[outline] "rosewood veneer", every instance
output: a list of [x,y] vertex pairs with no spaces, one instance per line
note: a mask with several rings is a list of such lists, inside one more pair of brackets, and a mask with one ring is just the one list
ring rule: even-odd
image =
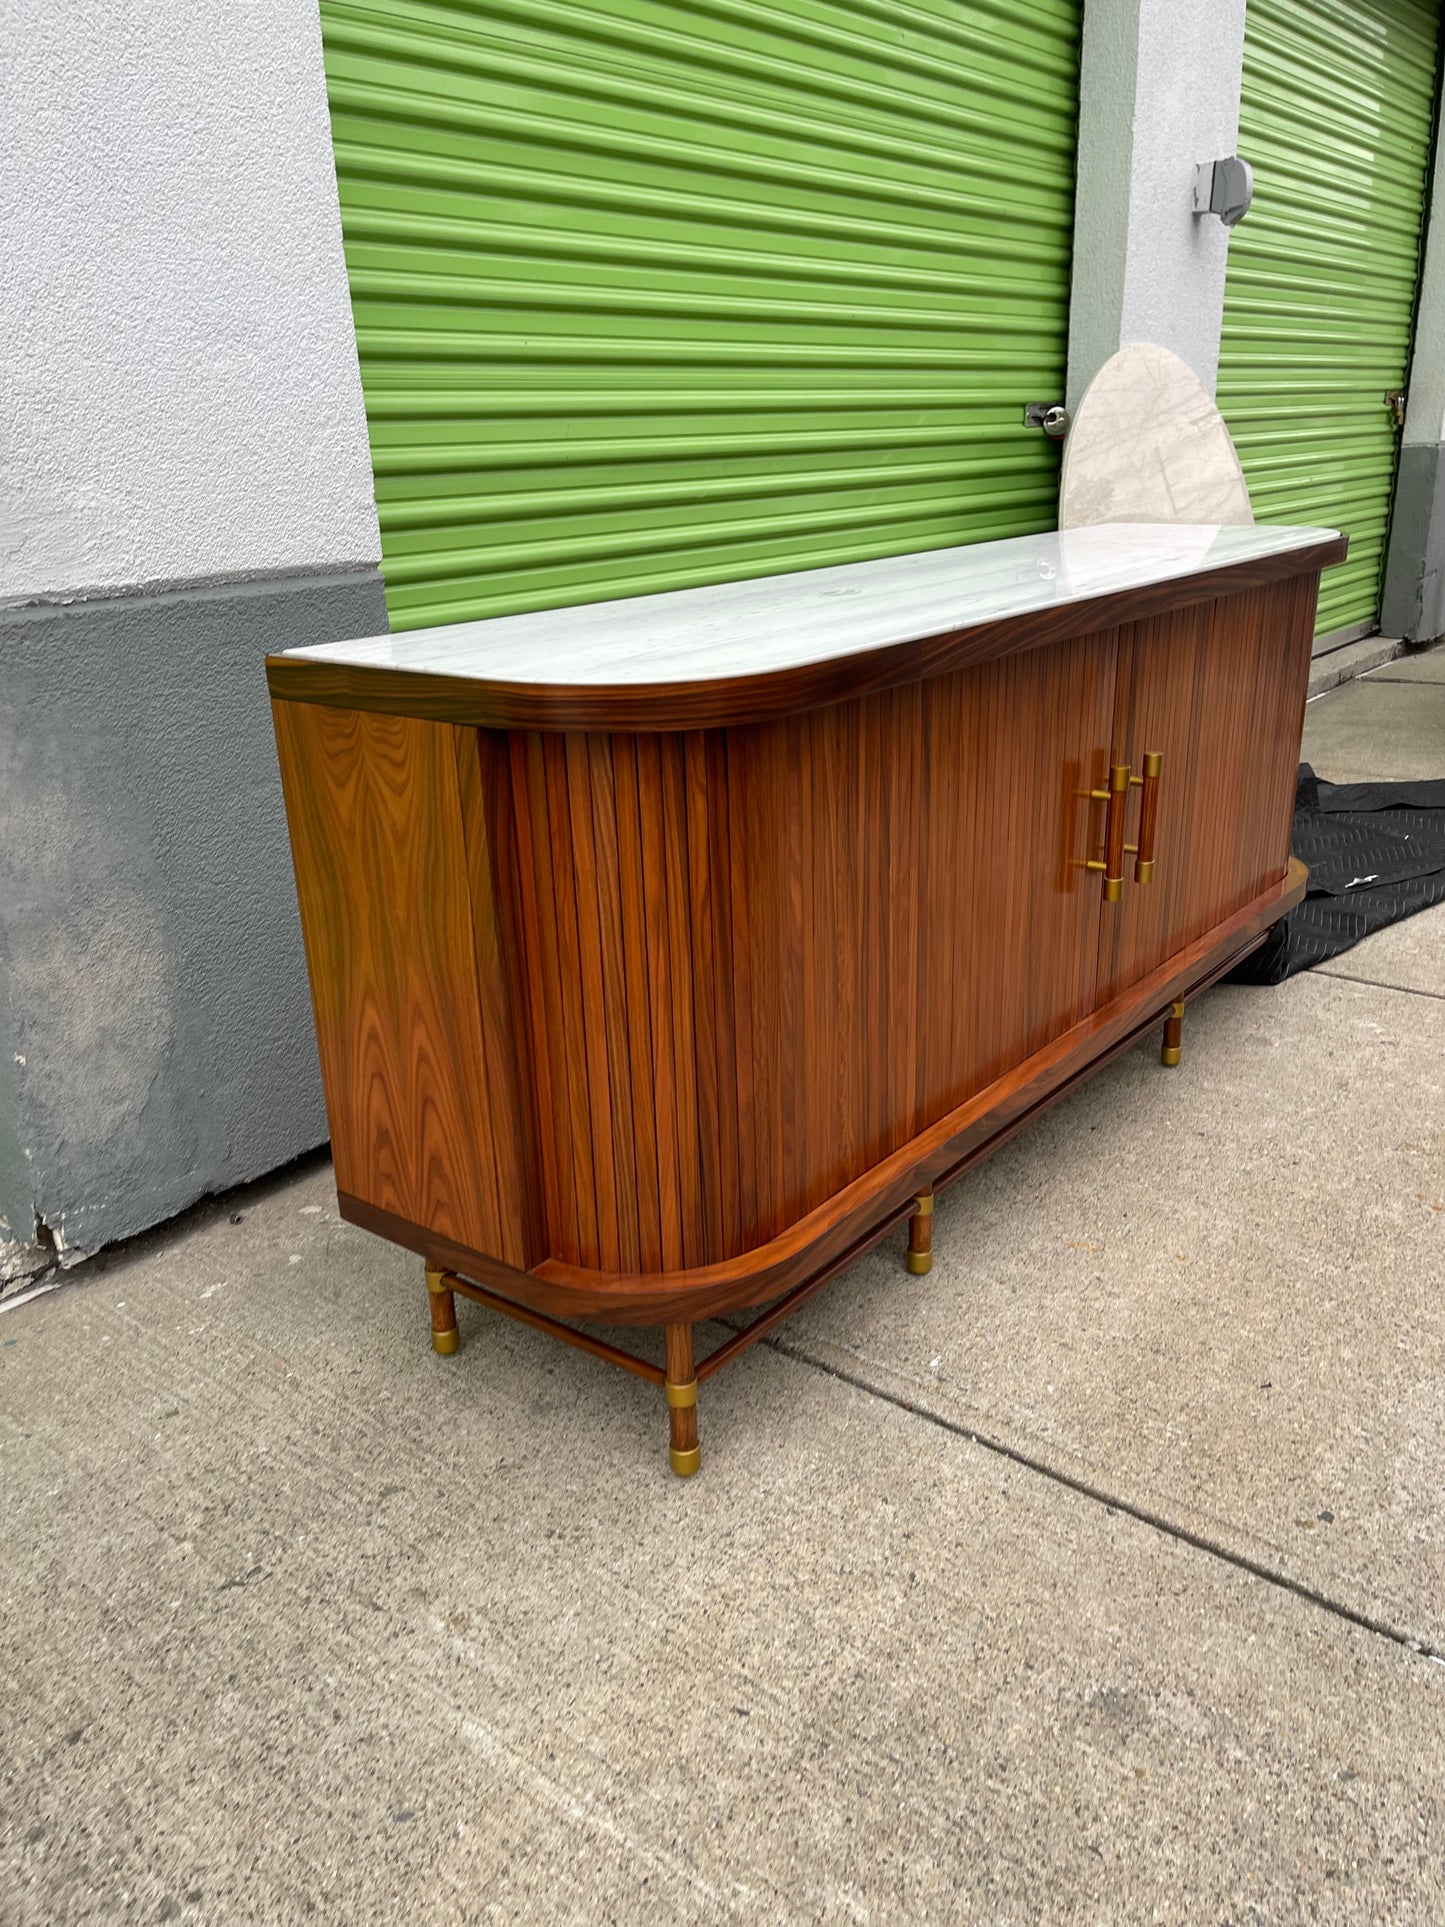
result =
[[[1162,1018],[1167,1062],[1178,1062],[1183,1001],[1255,946],[1305,889],[1288,847],[1319,571],[1345,555],[1345,539],[1321,529],[1106,527],[298,651],[267,660],[342,1215],[423,1256],[437,1350],[456,1349],[455,1292],[547,1330],[665,1388],[674,1469],[698,1467],[697,1385],[904,1219],[910,1270],[927,1271],[936,1192]],[[576,1329],[575,1321],[665,1326],[665,1368]],[[708,1359],[693,1359],[696,1320],[768,1306]]]

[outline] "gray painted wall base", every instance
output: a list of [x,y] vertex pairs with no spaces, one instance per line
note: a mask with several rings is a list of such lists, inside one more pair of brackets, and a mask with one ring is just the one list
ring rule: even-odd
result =
[[324,1141],[327,1134],[262,657],[271,649],[383,633],[388,626],[380,575],[367,570],[12,611],[0,623],[0,1047],[0,1261],[16,1277],[144,1230],[210,1193],[253,1178]]
[[1445,470],[1440,443],[1404,444],[1400,449],[1383,592],[1380,629],[1413,642],[1433,641],[1445,634]]

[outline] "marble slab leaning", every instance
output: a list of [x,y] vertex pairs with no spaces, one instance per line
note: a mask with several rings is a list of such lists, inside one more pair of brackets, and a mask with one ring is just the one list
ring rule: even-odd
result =
[[1118,351],[1095,375],[1078,406],[1065,443],[1060,496],[1060,524],[1065,530],[1106,523],[1252,524],[1254,518],[1248,490],[1234,445],[1218,408],[1193,372],[1178,356],[1155,344],[1132,344]]

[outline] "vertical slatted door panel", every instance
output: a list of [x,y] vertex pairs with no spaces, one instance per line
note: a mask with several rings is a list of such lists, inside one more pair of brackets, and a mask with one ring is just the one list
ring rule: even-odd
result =
[[[1162,751],[1154,881],[1144,886],[1135,880],[1133,858],[1125,858],[1122,901],[1101,908],[1099,1000],[1113,998],[1283,877],[1289,853],[1296,757],[1307,686],[1316,583],[1309,576],[1129,625],[1122,637],[1114,752],[1138,771],[1146,751]],[[1135,790],[1126,817],[1127,840],[1134,841],[1141,803]]]
[[398,629],[802,568],[1030,531],[1056,520],[1056,450],[1021,424],[1022,404],[1063,392],[1077,87],[1078,0],[770,0],[322,0],[321,11],[344,235],[371,436],[390,617]]
[[729,735],[729,805],[736,823],[740,788],[749,917],[753,1104],[758,1127],[739,1155],[753,1161],[760,1236],[772,1234],[827,1199],[1017,1061],[1084,1017],[1094,1007],[1098,914],[1096,885],[1067,859],[1083,826],[1069,805],[1106,753],[1115,686],[1115,637],[1109,632]]
[[1383,396],[1406,386],[1432,146],[1438,54],[1438,6],[1425,0],[1249,0],[1238,147],[1255,169],[1254,207],[1230,239],[1217,395],[1240,454],[1258,520],[1338,527],[1350,535],[1350,560],[1323,578],[1317,621],[1320,635],[1375,622],[1397,458],[1398,433]]
[[732,962],[718,951],[729,924],[717,915],[727,855],[709,820],[728,813],[727,787],[707,785],[706,763],[722,749],[722,737],[536,733],[513,737],[510,776],[519,825],[529,801],[547,833],[519,835],[517,881],[532,1048],[552,1098],[552,1129],[539,1140],[550,1256],[606,1271],[657,1270],[702,1264],[745,1248],[738,1207],[734,1060],[722,980],[732,981]]
[[1094,1004],[1098,915],[1097,882],[1080,867],[1088,853],[1086,812],[1079,793],[1102,779],[1115,688],[1117,639],[1112,630],[942,678],[928,686],[934,737],[924,768],[928,803],[922,873],[927,880],[920,912],[919,1073],[915,1130],[939,1117],[1089,1013]]
[[547,832],[519,831],[517,880],[532,1044],[557,1120],[539,1143],[551,1255],[609,1271],[707,1263],[736,1256],[783,1230],[1094,1007],[1098,936],[1097,883],[1069,858],[1085,854],[1078,791],[1101,779],[1114,702],[1116,639],[1112,632],[761,726],[673,735],[536,735],[516,739],[510,774],[519,825],[530,796]]

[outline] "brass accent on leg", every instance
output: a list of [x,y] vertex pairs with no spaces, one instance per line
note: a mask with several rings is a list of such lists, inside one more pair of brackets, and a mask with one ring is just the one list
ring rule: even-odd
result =
[[430,1306],[433,1350],[441,1356],[454,1355],[459,1348],[459,1336],[451,1278],[447,1272],[428,1267],[425,1274]]
[[700,1448],[698,1440],[697,1385],[693,1345],[693,1327],[691,1321],[668,1323],[665,1328],[665,1396],[669,1411],[669,1459],[673,1472],[681,1477],[690,1477],[698,1471],[700,1464]]
[[932,1261],[932,1234],[933,1194],[930,1190],[916,1195],[914,1212],[909,1221],[909,1238],[906,1261],[908,1271],[916,1276],[930,1272]]
[[1171,1006],[1170,1012],[1165,1022],[1161,1052],[1161,1064],[1167,1067],[1179,1066],[1182,1056],[1182,1023],[1184,1011],[1184,1001],[1176,1001]]

